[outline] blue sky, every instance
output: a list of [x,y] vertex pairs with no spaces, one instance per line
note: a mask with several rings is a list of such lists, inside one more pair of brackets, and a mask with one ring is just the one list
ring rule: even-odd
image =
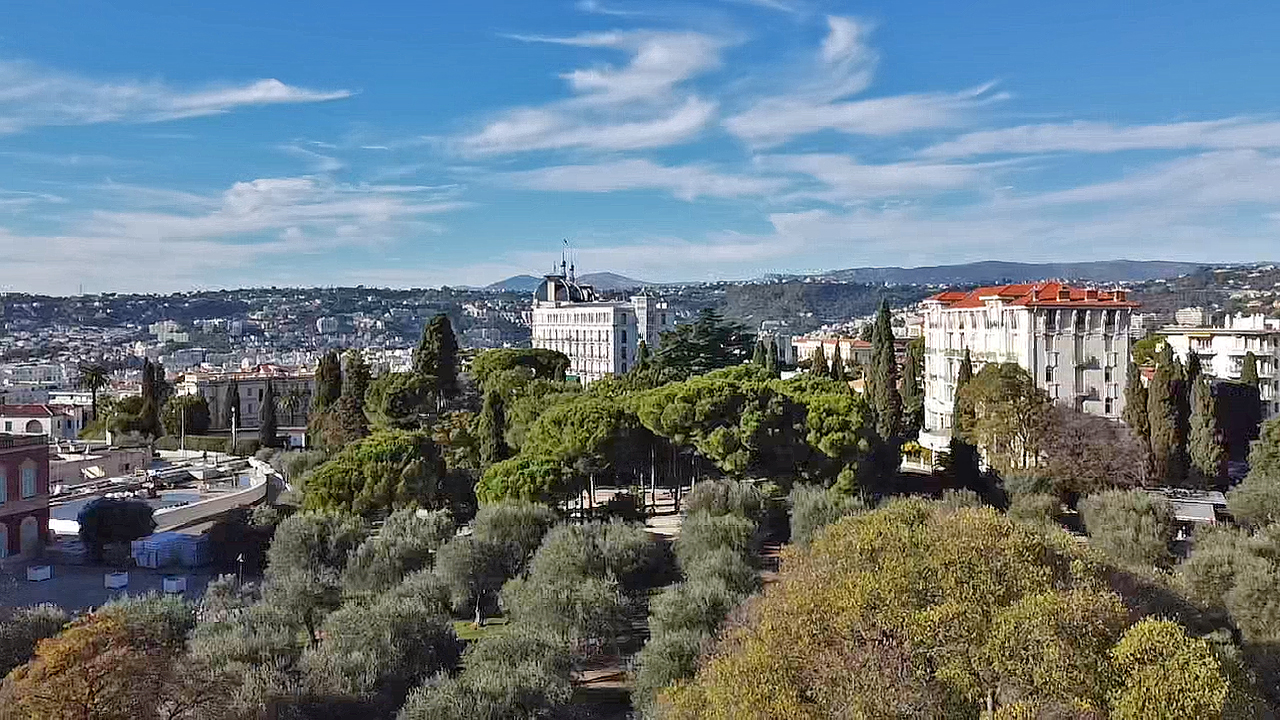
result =
[[1256,2],[824,2],[819,0],[354,2],[119,2],[40,0],[0,10],[0,290],[42,292],[163,291],[269,285],[371,285],[409,287],[483,283],[549,268],[568,237],[581,271],[612,270],[650,281],[699,280],[871,265],[940,264],[975,260],[1172,259],[1220,262],[1280,259],[1280,5]]

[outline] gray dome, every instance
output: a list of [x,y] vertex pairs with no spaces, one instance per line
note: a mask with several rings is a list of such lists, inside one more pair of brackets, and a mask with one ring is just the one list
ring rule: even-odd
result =
[[590,302],[595,300],[593,289],[589,286],[583,286],[569,280],[563,276],[546,276],[544,280],[535,291],[533,300],[543,302]]

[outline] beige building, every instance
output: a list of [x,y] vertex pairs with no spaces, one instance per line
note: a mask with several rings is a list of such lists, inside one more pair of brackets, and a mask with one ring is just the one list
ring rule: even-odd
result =
[[267,364],[262,364],[247,370],[236,372],[192,372],[181,374],[176,383],[176,392],[181,395],[200,395],[204,397],[210,409],[210,432],[229,432],[232,425],[231,409],[234,405],[230,393],[233,386],[238,388],[239,410],[234,423],[240,431],[257,429],[268,380],[272,384],[277,400],[277,422],[281,429],[305,427],[315,388],[314,371]]
[[921,445],[936,452],[948,448],[954,406],[956,377],[964,350],[968,349],[976,373],[986,363],[1016,363],[1027,370],[1053,401],[1088,413],[1118,419],[1124,410],[1124,388],[1130,353],[1129,322],[1137,303],[1129,301],[1124,290],[1106,291],[1054,283],[984,287],[969,291],[946,291],[923,301],[925,413],[925,427],[920,436]]

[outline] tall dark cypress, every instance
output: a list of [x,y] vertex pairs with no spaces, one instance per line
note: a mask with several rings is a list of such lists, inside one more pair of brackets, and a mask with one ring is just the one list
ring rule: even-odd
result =
[[240,389],[237,381],[233,378],[228,384],[226,391],[226,395],[224,405],[224,426],[229,429],[233,423],[240,427],[243,425],[243,419],[241,415],[240,398]]
[[1136,363],[1130,362],[1128,367],[1125,390],[1125,406],[1122,418],[1136,436],[1149,443],[1150,427],[1148,408],[1148,391],[1142,380],[1141,371]]
[[924,414],[924,395],[922,383],[923,374],[923,354],[924,348],[923,337],[913,339],[909,344],[903,369],[902,387],[903,419],[903,437],[907,439],[915,439],[923,426]]
[[144,359],[141,375],[141,390],[142,402],[139,420],[139,429],[144,436],[159,437],[164,433],[159,418],[162,399],[163,370],[148,359]]
[[769,343],[768,352],[766,360],[766,368],[770,374],[777,376],[779,371],[779,350],[776,338],[771,338]]
[[638,344],[633,371],[637,373],[641,373],[649,369],[650,363],[650,352],[645,340],[640,340]]
[[758,367],[765,367],[767,360],[766,356],[767,350],[764,342],[762,339],[757,341],[752,357],[751,364]]
[[898,371],[894,349],[894,342],[888,301],[882,301],[875,322],[872,339],[871,373],[869,378],[871,403],[875,413],[877,434],[887,442],[896,445],[901,431],[902,402],[898,387]]
[[1193,385],[1188,446],[1191,463],[1204,486],[1215,486],[1224,473],[1226,460],[1226,451],[1222,432],[1219,426],[1217,399],[1210,384],[1206,378],[1202,377]]
[[840,343],[837,341],[832,355],[830,373],[832,378],[839,381],[845,381],[845,375],[844,364],[840,347]]
[[1257,358],[1253,351],[1248,351],[1243,359],[1240,380],[1241,383],[1257,388],[1260,386],[1260,378],[1258,373]]
[[482,465],[486,467],[496,462],[506,459],[509,455],[509,449],[505,441],[505,430],[506,424],[503,398],[495,391],[491,390],[485,394],[481,413],[478,418],[479,429],[478,436],[479,454]]
[[1182,410],[1182,387],[1181,368],[1172,353],[1170,346],[1166,342],[1161,348],[1156,358],[1156,371],[1148,390],[1148,407],[1153,474],[1157,481],[1173,485],[1181,485],[1186,477],[1186,438]]
[[278,440],[277,399],[273,383],[268,379],[263,395],[259,412],[259,440],[261,446],[271,448],[277,446]]
[[336,350],[329,350],[320,359],[315,374],[315,382],[316,388],[313,402],[315,411],[322,411],[328,408],[338,401],[342,391],[342,371],[340,358]]
[[369,435],[368,420],[365,413],[365,396],[371,380],[370,371],[359,350],[351,350],[347,355],[343,375],[342,393],[338,403],[338,417],[344,442],[349,442]]
[[424,328],[420,343],[414,354],[414,371],[420,375],[436,378],[437,390],[441,397],[452,397],[457,394],[458,360],[458,347],[457,340],[447,315],[438,313]]
[[966,348],[963,353],[956,377],[953,405],[952,427],[949,449],[953,482],[957,487],[978,490],[983,489],[982,476],[980,466],[980,454],[971,437],[975,416],[973,404],[963,391],[966,385],[973,379],[974,374],[970,351]]
[[820,341],[810,359],[811,365],[810,373],[819,377],[828,377],[830,373],[823,345]]
[[1198,354],[1192,349],[1188,354],[1188,359],[1185,368],[1185,373],[1186,385],[1189,389],[1189,396],[1194,390],[1195,384],[1200,378],[1203,372],[1201,360]]

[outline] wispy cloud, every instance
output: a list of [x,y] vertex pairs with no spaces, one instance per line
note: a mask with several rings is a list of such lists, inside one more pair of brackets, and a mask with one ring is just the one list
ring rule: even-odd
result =
[[783,0],[722,0],[725,2],[741,5],[748,5],[785,13],[793,15],[799,15],[805,13],[805,8],[800,2],[786,2]]
[[197,89],[179,89],[159,81],[121,80],[101,80],[53,70],[28,62],[0,60],[0,134],[18,132],[32,127],[82,125],[117,122],[147,123],[219,114],[243,107],[320,102],[346,98],[353,94],[347,90],[322,91],[288,85],[276,79],[263,79],[245,84],[233,84]]
[[993,92],[993,84],[986,84],[956,92],[933,92],[850,100],[850,96],[863,92],[871,85],[879,56],[866,42],[872,26],[851,18],[829,16],[828,33],[818,53],[817,65],[809,81],[788,92],[758,99],[743,111],[726,119],[723,124],[729,132],[753,146],[776,145],[795,137],[825,130],[858,135],[885,136],[912,131],[956,126],[968,119],[976,107],[1009,97],[1005,93]]
[[1280,122],[1259,121],[1246,118],[1228,118],[1221,120],[1123,126],[1111,123],[1080,121],[1068,123],[1028,125],[969,133],[924,149],[920,154],[925,157],[945,158],[1005,154],[1027,154],[1055,152],[1107,153],[1132,150],[1245,149],[1280,148]]
[[821,185],[819,189],[797,191],[796,196],[812,198],[843,204],[852,204],[892,197],[925,196],[951,191],[975,188],[982,183],[990,167],[974,164],[923,163],[913,162],[878,164],[861,164],[848,155],[813,153],[809,154],[761,156],[757,164],[763,168],[777,172],[799,173],[811,177]]
[[620,66],[602,64],[561,74],[574,96],[539,107],[516,108],[503,114],[473,134],[461,138],[459,145],[463,151],[477,155],[566,148],[616,150],[661,147],[689,140],[712,121],[717,105],[681,88],[682,83],[719,66],[722,40],[697,32],[627,31],[585,34],[571,37],[510,36],[522,41],[621,51],[630,54],[627,64]]
[[731,198],[768,195],[780,191],[789,183],[784,179],[720,172],[705,164],[694,164],[678,166],[663,166],[647,160],[637,159],[587,165],[554,166],[532,171],[513,173],[507,176],[519,186],[542,190],[585,192],[607,192],[623,190],[656,190],[668,192],[680,199],[691,202],[701,198]]

